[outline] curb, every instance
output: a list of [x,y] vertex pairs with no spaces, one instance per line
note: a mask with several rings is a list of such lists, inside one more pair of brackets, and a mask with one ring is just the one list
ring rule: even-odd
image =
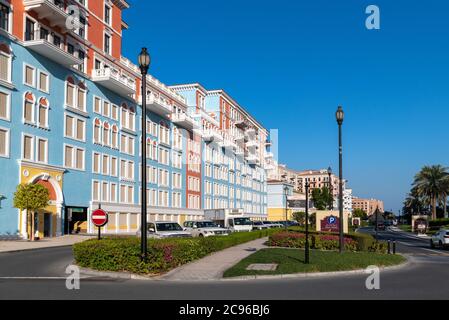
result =
[[[342,276],[353,275],[366,274],[365,269],[361,269],[346,271],[325,272],[307,273],[288,274],[280,275],[264,275],[244,276],[228,278],[212,279],[200,279],[172,280],[164,279],[162,275],[144,276],[136,274],[124,272],[114,272],[98,271],[87,268],[79,267],[80,273],[87,276],[102,277],[107,277],[116,279],[135,280],[155,281],[176,282],[198,282],[221,281],[234,281],[257,280],[271,280],[289,278],[314,278]],[[406,268],[412,264],[411,258],[407,255],[403,255],[406,259],[406,261],[398,265],[380,268],[381,271],[392,271]]]
[[54,248],[71,247],[75,244],[71,244],[69,245],[65,244],[63,245],[59,245],[46,247],[34,248],[15,249],[6,251],[0,251],[0,255],[2,254],[15,253],[27,251],[34,251],[50,249]]
[[[220,279],[220,281],[234,281],[257,280],[265,280],[286,279],[290,278],[291,279],[321,278],[330,277],[345,276],[354,275],[367,274],[365,269],[356,269],[358,270],[343,271],[325,272],[303,273],[288,274],[276,275],[259,275],[243,276],[227,278]],[[406,261],[398,265],[386,267],[381,267],[379,271],[393,271],[402,269],[411,266],[412,262],[411,258],[406,255],[402,255],[406,258]]]

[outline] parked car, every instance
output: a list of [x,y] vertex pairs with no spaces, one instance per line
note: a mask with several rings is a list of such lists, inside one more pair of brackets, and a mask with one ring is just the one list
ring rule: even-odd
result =
[[253,221],[253,230],[262,230],[270,228],[261,221]]
[[430,242],[430,244],[431,248],[435,248],[437,246],[443,248],[449,247],[449,229],[441,229],[433,235],[432,236]]
[[[158,221],[152,222],[147,223],[147,232],[148,238],[187,238],[193,235],[189,232],[184,230],[179,224],[175,222],[165,221]],[[140,236],[141,232],[140,228],[136,235]]]
[[282,224],[277,223],[270,221],[263,221],[263,224],[267,226],[269,228],[279,228],[283,227]]
[[199,237],[220,236],[226,236],[230,234],[230,230],[223,228],[212,221],[207,220],[205,221],[188,221],[184,222],[184,230],[190,232],[193,237]]

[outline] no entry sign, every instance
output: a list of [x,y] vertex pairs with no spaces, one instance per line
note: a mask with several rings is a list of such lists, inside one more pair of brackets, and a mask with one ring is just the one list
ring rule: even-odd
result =
[[91,219],[94,225],[98,227],[102,227],[107,224],[108,220],[108,215],[105,211],[101,209],[96,209],[92,214]]

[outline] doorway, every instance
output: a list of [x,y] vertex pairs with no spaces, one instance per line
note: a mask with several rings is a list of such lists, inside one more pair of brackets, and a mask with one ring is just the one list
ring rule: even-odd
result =
[[78,207],[66,207],[65,212],[64,234],[83,233],[87,233],[87,214],[88,208]]

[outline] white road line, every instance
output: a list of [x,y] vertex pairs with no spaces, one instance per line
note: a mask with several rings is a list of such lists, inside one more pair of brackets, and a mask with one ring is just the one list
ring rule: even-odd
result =
[[0,280],[37,280],[35,279],[44,280],[64,280],[68,278],[64,277],[0,277]]
[[[435,253],[438,253],[439,255],[443,255],[445,254],[440,251],[434,250],[426,248],[417,248],[420,249],[428,251]],[[417,246],[413,245],[400,241],[397,243],[399,243],[406,246],[411,247],[415,247]]]

